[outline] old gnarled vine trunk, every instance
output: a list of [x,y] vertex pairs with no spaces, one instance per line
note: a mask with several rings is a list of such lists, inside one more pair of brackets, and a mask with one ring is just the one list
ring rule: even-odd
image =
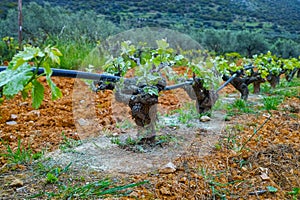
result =
[[[254,73],[250,76],[242,77],[243,78],[239,77],[240,76],[234,78],[230,83],[232,85],[241,93],[241,99],[245,100],[245,101],[247,100],[249,95],[249,91],[248,86],[253,83],[254,85],[254,92],[257,93],[255,92],[259,93],[260,91],[260,84],[264,82],[265,81],[258,73]],[[227,75],[223,75],[222,79],[225,81],[226,81],[231,77]]]
[[[148,86],[144,85],[139,87],[138,89],[133,92],[129,100],[128,104],[131,110],[131,113],[132,117],[137,125],[141,127],[146,131],[146,136],[144,137],[151,139],[152,141],[155,137],[155,125],[157,118],[157,113],[158,95],[149,93],[144,90],[144,87],[151,87],[159,92],[164,89],[166,83],[163,79],[155,86]],[[141,132],[138,132],[138,137],[140,133]]]
[[260,92],[260,87],[261,83],[264,83],[265,81],[265,79],[261,78],[261,79],[254,82],[253,83],[253,93],[255,94],[259,94]]
[[[230,83],[232,85],[241,93],[241,99],[246,100],[248,99],[249,91],[247,83],[247,80],[244,78],[237,77],[233,79]],[[225,75],[221,78],[225,81],[227,81],[230,77],[226,75]]]
[[204,87],[203,82],[203,80],[199,78],[194,78],[194,82],[192,86],[196,96],[196,104],[198,113],[204,113],[210,111],[213,106],[217,100],[219,95],[212,90],[208,90]]
[[271,75],[267,76],[266,80],[267,78],[267,80],[270,84],[272,88],[275,88],[277,84],[278,85],[280,81],[280,75],[275,75],[269,74]]
[[208,90],[204,87],[203,82],[203,80],[199,78],[194,78],[194,82],[193,85],[187,85],[182,88],[187,92],[187,93],[191,99],[196,100],[196,107],[199,114],[201,114],[209,111],[215,103],[218,98],[218,95],[212,90]]
[[156,114],[157,108],[156,104],[158,103],[158,96],[156,95],[151,95],[147,93],[145,93],[142,89],[135,93],[133,94],[129,101],[129,106],[131,109],[132,118],[134,119],[135,123],[139,126],[144,127],[149,124],[152,123],[156,120]]
[[285,77],[288,82],[290,82],[296,74],[297,79],[298,78],[300,78],[300,68],[294,68],[293,70],[288,73],[285,74]]

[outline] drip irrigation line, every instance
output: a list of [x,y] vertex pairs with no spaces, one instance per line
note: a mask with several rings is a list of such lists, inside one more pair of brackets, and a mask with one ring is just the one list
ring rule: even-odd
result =
[[[232,80],[241,74],[241,71],[239,70],[237,71],[224,83],[216,90],[216,94],[217,93],[230,83]],[[254,68],[254,66],[252,65],[245,65],[243,69],[244,70],[249,70]]]
[[245,65],[243,70],[247,70],[255,68],[255,66],[251,65]]
[[[86,72],[79,71],[75,70],[71,70],[61,69],[52,68],[52,76],[62,77],[73,78],[79,78],[98,81],[101,80],[101,81],[114,82],[118,82],[121,78],[122,77],[105,74],[101,74]],[[187,80],[185,82],[165,87],[164,90],[171,90],[184,87],[184,86],[193,84],[193,80]],[[227,85],[236,77],[240,74],[236,72],[224,83],[216,90],[216,94],[217,93],[221,90]],[[39,75],[45,73],[44,68],[39,68],[38,73]],[[245,66],[244,69],[245,70],[253,69],[255,67],[251,65],[247,66]],[[0,66],[0,72],[5,70],[8,68],[5,66]],[[36,67],[32,67],[32,71],[36,71]]]
[[188,81],[181,83],[169,86],[167,86],[163,89],[166,90],[170,90],[180,88],[187,85],[192,85],[193,83],[193,81]]
[[234,73],[230,78],[217,89],[216,92],[217,93],[230,83],[233,79],[237,77],[237,73]]
[[[111,75],[101,74],[85,72],[74,70],[69,70],[52,68],[52,76],[62,77],[71,78],[79,78],[91,80],[95,80],[99,81],[99,80],[111,82],[118,82],[120,79],[120,77]],[[44,68],[39,68],[38,73],[38,75],[45,73]],[[3,71],[7,69],[8,68],[4,66],[0,66],[0,71]],[[34,67],[32,67],[32,71],[34,71],[37,69]]]

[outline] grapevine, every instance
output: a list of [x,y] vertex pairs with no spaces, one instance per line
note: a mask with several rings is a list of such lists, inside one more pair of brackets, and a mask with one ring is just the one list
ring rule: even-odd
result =
[[[156,40],[157,48],[147,48],[146,44],[136,47],[130,41],[126,41],[121,44],[121,52],[119,56],[114,58],[110,57],[103,68],[108,74],[121,76],[121,81],[110,88],[115,90],[115,94],[116,100],[123,103],[131,108],[132,117],[135,119],[136,124],[143,127],[149,125],[153,128],[153,121],[155,121],[155,116],[150,116],[157,112],[150,111],[156,108],[158,101],[159,93],[163,90],[174,89],[178,87],[183,87],[192,99],[196,100],[196,107],[199,113],[204,113],[211,109],[218,97],[213,88],[216,85],[213,70],[213,64],[203,55],[204,59],[195,58],[189,59],[190,55],[200,52],[192,51],[184,51],[178,52],[171,48],[166,40]],[[178,66],[184,66],[193,73],[193,79],[189,78],[187,74],[179,75],[172,70]],[[94,83],[94,88],[98,88],[96,91],[101,88],[108,89],[108,84],[100,81]],[[134,70],[134,77],[130,78],[123,78],[129,70]],[[171,87],[166,86],[168,81],[183,82]]]
[[[53,47],[46,47],[43,51],[36,47],[29,46],[15,55],[6,70],[0,69],[0,87],[1,101],[11,98],[20,92],[24,98],[28,98],[28,92],[31,91],[32,101],[32,106],[37,109],[42,103],[44,96],[44,86],[37,80],[41,76],[45,76],[52,93],[52,99],[56,99],[62,96],[61,92],[52,81],[50,77],[53,73],[57,76],[64,76],[74,78],[79,77],[94,80],[92,87],[94,91],[105,90],[114,90],[116,100],[123,103],[131,108],[131,114],[137,125],[144,127],[150,126],[152,131],[151,138],[154,134],[154,125],[156,118],[156,108],[158,101],[159,93],[164,90],[169,90],[178,88],[182,88],[187,92],[191,99],[196,100],[196,108],[199,113],[204,113],[210,110],[218,98],[218,92],[228,84],[232,84],[241,94],[242,99],[247,100],[249,93],[248,85],[254,84],[254,92],[259,92],[260,84],[268,81],[274,88],[279,82],[279,78],[283,73],[289,82],[298,70],[299,75],[300,64],[299,59],[294,58],[288,59],[281,59],[275,56],[271,53],[256,55],[251,58],[242,58],[238,53],[229,53],[224,56],[217,56],[212,59],[208,59],[208,52],[202,52],[198,50],[182,51],[176,51],[169,47],[167,40],[159,40],[157,43],[157,48],[150,48],[141,42],[137,47],[129,41],[122,42],[120,55],[116,57],[110,56],[108,60],[104,66],[105,74],[98,74],[68,70],[59,70],[50,68],[51,65],[60,64],[60,58],[61,54],[59,50]],[[173,69],[178,66],[185,66],[192,75],[186,73],[182,75],[176,74]],[[129,70],[133,70],[134,76],[128,78],[127,74]],[[225,83],[217,88],[220,81],[218,77],[221,77]],[[170,86],[166,85],[171,81],[177,84]],[[191,56],[195,54],[202,55],[195,58]],[[29,63],[33,64],[36,67],[32,67]]]
[[[43,50],[37,47],[28,46],[14,56],[12,60],[9,64],[6,70],[0,72],[0,87],[4,96],[9,99],[13,97],[21,91],[22,96],[24,99],[28,97],[28,92],[31,91],[32,101],[32,106],[35,108],[39,108],[44,98],[44,86],[37,80],[41,76],[45,76],[48,84],[51,90],[52,95],[52,99],[54,100],[62,96],[62,94],[60,90],[50,78],[52,74],[52,69],[50,68],[52,64],[60,64],[60,56],[62,56],[59,50],[53,47],[47,47]],[[39,75],[38,76],[38,72],[40,67],[44,67],[44,73]],[[35,68],[33,69],[29,63],[31,62],[35,63],[34,64]]]
[[224,81],[227,81],[232,74],[236,74],[239,75],[230,82],[241,94],[241,99],[247,100],[249,93],[248,85],[253,84],[254,86],[254,93],[260,93],[260,84],[265,82],[269,82],[272,88],[275,88],[279,81],[281,75],[284,74],[289,82],[300,68],[299,59],[294,58],[288,59],[281,59],[277,57],[270,52],[265,53],[267,54],[254,55],[252,59],[246,58],[242,58],[236,53],[231,53],[224,56],[218,56],[212,59],[212,61],[215,65],[217,71],[221,74]]

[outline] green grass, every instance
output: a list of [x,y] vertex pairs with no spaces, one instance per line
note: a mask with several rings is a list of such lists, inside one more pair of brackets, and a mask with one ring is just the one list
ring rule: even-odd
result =
[[203,167],[200,170],[200,174],[204,179],[204,181],[208,184],[206,185],[210,188],[212,196],[212,199],[219,199],[224,200],[228,199],[225,197],[230,196],[231,192],[231,191],[225,188],[226,186],[231,185],[237,182],[241,182],[239,181],[235,181],[224,183],[223,183],[219,181],[218,180],[223,173],[225,173],[224,171],[222,172],[217,172],[213,171],[212,173],[208,172],[208,170]]
[[267,110],[268,111],[273,110],[277,110],[278,106],[283,102],[283,97],[281,96],[272,96],[268,97],[264,97],[263,100],[263,105],[264,103],[263,109]]
[[91,179],[88,171],[87,173],[84,169],[80,174],[71,170],[72,161],[67,165],[63,167],[51,164],[49,164],[53,161],[47,162],[40,161],[40,162],[34,164],[33,167],[37,181],[44,180],[40,183],[42,188],[52,188],[45,190],[43,189],[39,190],[34,194],[26,198],[29,199],[75,199],[100,199],[108,197],[113,197],[128,196],[132,192],[131,188],[139,186],[148,183],[148,181],[141,181],[136,183],[132,183],[124,184],[120,185],[117,180],[112,181],[112,179],[105,177],[103,177],[97,180],[92,176],[92,181],[86,181]]
[[62,134],[63,140],[59,147],[60,148],[62,152],[70,152],[74,151],[74,148],[78,146],[82,145],[82,141],[81,140],[77,140],[70,138],[66,137],[66,136],[63,132]]
[[292,189],[293,190],[287,193],[290,195],[292,195],[293,200],[295,200],[299,199],[300,195],[300,188],[298,187],[296,187]]
[[31,148],[29,144],[28,147],[25,147],[22,143],[20,139],[18,139],[18,145],[16,150],[14,152],[12,149],[10,145],[9,144],[5,144],[5,143],[2,139],[1,141],[6,147],[6,153],[4,153],[0,154],[2,156],[7,159],[9,163],[16,164],[27,164],[42,157],[43,153],[41,152],[33,153]]
[[212,108],[213,111],[221,110],[225,110],[226,108],[226,104],[223,104],[225,103],[221,100],[223,99],[218,99],[215,103]]
[[280,82],[276,87],[277,88],[273,89],[271,88],[269,83],[267,83],[261,84],[261,93],[263,94],[280,95],[285,97],[289,97],[298,96],[300,95],[299,89],[300,85],[300,79],[298,78],[293,78],[290,82],[286,81],[283,77],[282,79],[281,77]]
[[91,49],[91,50],[85,58],[82,63],[82,66],[86,67],[90,65],[91,66],[93,66],[95,70],[103,70],[102,66],[104,66],[108,59],[111,55],[110,49],[104,49],[104,48],[101,44],[99,45],[93,49]]
[[241,114],[246,113],[255,113],[254,109],[252,107],[248,102],[241,99],[236,99],[232,104],[228,104],[227,107],[227,116],[232,116]]
[[170,135],[166,134],[168,135],[159,135],[156,137],[157,143],[156,141],[156,145],[159,144],[167,143],[166,144],[173,142],[176,143],[178,142],[178,139],[174,136]]
[[129,120],[126,119],[120,122],[117,122],[116,124],[116,128],[127,129],[133,128],[134,126],[134,124]]
[[46,42],[52,44],[53,44],[60,50],[63,55],[61,58],[60,68],[67,69],[74,69],[72,70],[82,69],[88,67],[88,63],[85,67],[84,64],[86,64],[86,59],[90,53],[96,46],[94,43],[85,41],[74,41],[70,40],[70,41],[57,39],[53,39],[53,38]]
[[131,192],[130,188],[136,187],[144,184],[149,182],[147,181],[142,181],[135,183],[131,183],[122,185],[118,185],[118,183],[108,178],[103,178],[99,180],[90,182],[86,182],[85,177],[81,175],[80,177],[71,173],[70,167],[73,163],[70,163],[64,168],[58,166],[54,166],[50,167],[40,163],[36,166],[36,172],[40,174],[41,178],[45,180],[43,187],[48,187],[52,186],[53,190],[44,190],[40,191],[35,194],[31,195],[28,199],[40,198],[55,199],[93,199],[104,198],[108,196],[113,197],[128,196]]
[[178,114],[178,118],[179,122],[183,124],[187,124],[188,127],[191,127],[192,125],[191,121],[195,119],[199,119],[201,116],[206,115],[210,116],[211,114],[210,112],[208,113],[201,114],[201,115],[198,113],[196,108],[194,102],[189,102],[191,103],[186,103],[180,108],[172,111],[171,114]]
[[153,141],[151,140],[151,143],[149,143],[150,141],[145,141],[143,140],[147,138],[140,137],[135,139],[129,136],[124,140],[122,140],[118,137],[112,137],[111,139],[111,143],[118,145],[120,148],[135,152],[141,153],[145,153],[146,152],[150,149],[152,149],[156,147],[162,147],[162,145],[167,145],[171,143],[176,144],[178,143],[178,138],[175,136],[167,134],[163,134],[165,135],[157,135]]
[[278,86],[280,88],[295,87],[300,86],[300,80],[299,78],[295,78],[295,77],[289,82],[287,81],[283,78],[280,79],[280,82]]
[[112,181],[108,179],[103,179],[105,180],[96,181],[82,186],[80,185],[74,185],[76,186],[68,185],[64,185],[58,188],[61,190],[57,193],[50,196],[57,197],[58,197],[62,199],[73,199],[71,198],[89,199],[95,197],[104,197],[108,195],[112,195],[116,197],[124,196],[128,196],[131,192],[131,190],[127,190],[127,189],[142,185],[148,182],[149,181],[142,181],[137,183],[133,183],[119,186],[115,186],[113,182]]
[[[281,77],[280,82],[276,87],[275,89],[271,88],[270,84],[266,82],[261,84],[261,89],[260,93],[263,94],[277,95],[281,95],[285,97],[289,97],[298,96],[300,95],[299,89],[300,85],[300,79],[298,78],[294,78],[289,82],[284,79],[286,78],[282,78]],[[250,85],[249,86],[249,91],[253,91],[253,84],[252,84]]]
[[137,144],[139,141],[139,139],[133,139],[133,138],[129,136],[129,137],[126,138],[125,141],[121,141],[119,137],[112,137],[111,139],[111,143],[115,144],[121,147],[132,146],[138,145]]
[[224,146],[228,149],[234,150],[234,151],[238,152],[240,148],[241,144],[238,142],[239,136],[239,132],[243,130],[243,127],[236,126],[234,127],[230,127],[232,128],[226,127],[226,131],[227,135],[223,137],[223,139],[217,144],[221,147]]

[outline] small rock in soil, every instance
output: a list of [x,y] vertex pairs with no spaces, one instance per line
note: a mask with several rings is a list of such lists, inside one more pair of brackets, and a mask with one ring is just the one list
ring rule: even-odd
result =
[[265,173],[263,173],[259,176],[261,177],[263,181],[269,181],[270,179],[270,177]]
[[27,102],[23,102],[18,105],[20,106],[26,106],[30,104]]
[[169,162],[169,163],[163,166],[159,171],[161,173],[163,173],[167,174],[168,173],[172,173],[176,171],[176,166],[171,162]]
[[207,116],[202,116],[200,119],[201,122],[204,122],[211,121],[211,118]]
[[17,122],[15,121],[9,121],[5,123],[8,125],[17,125]]
[[242,167],[241,169],[244,173],[245,171],[246,173],[247,169],[246,167]]
[[20,187],[24,185],[23,181],[19,179],[17,179],[17,178],[13,180],[10,185],[12,187]]
[[229,116],[225,117],[225,119],[223,120],[227,121],[231,121],[232,117],[227,117]]
[[28,113],[30,116],[32,114],[33,115],[37,115],[35,116],[40,117],[40,111],[38,110],[33,110]]
[[11,114],[11,119],[17,119],[17,115],[13,114]]
[[162,187],[160,190],[161,193],[165,195],[169,195],[172,193],[169,191],[170,190],[165,187]]
[[82,118],[81,117],[78,121],[78,122],[80,125],[81,126],[85,126],[89,125],[89,122],[86,120]]

